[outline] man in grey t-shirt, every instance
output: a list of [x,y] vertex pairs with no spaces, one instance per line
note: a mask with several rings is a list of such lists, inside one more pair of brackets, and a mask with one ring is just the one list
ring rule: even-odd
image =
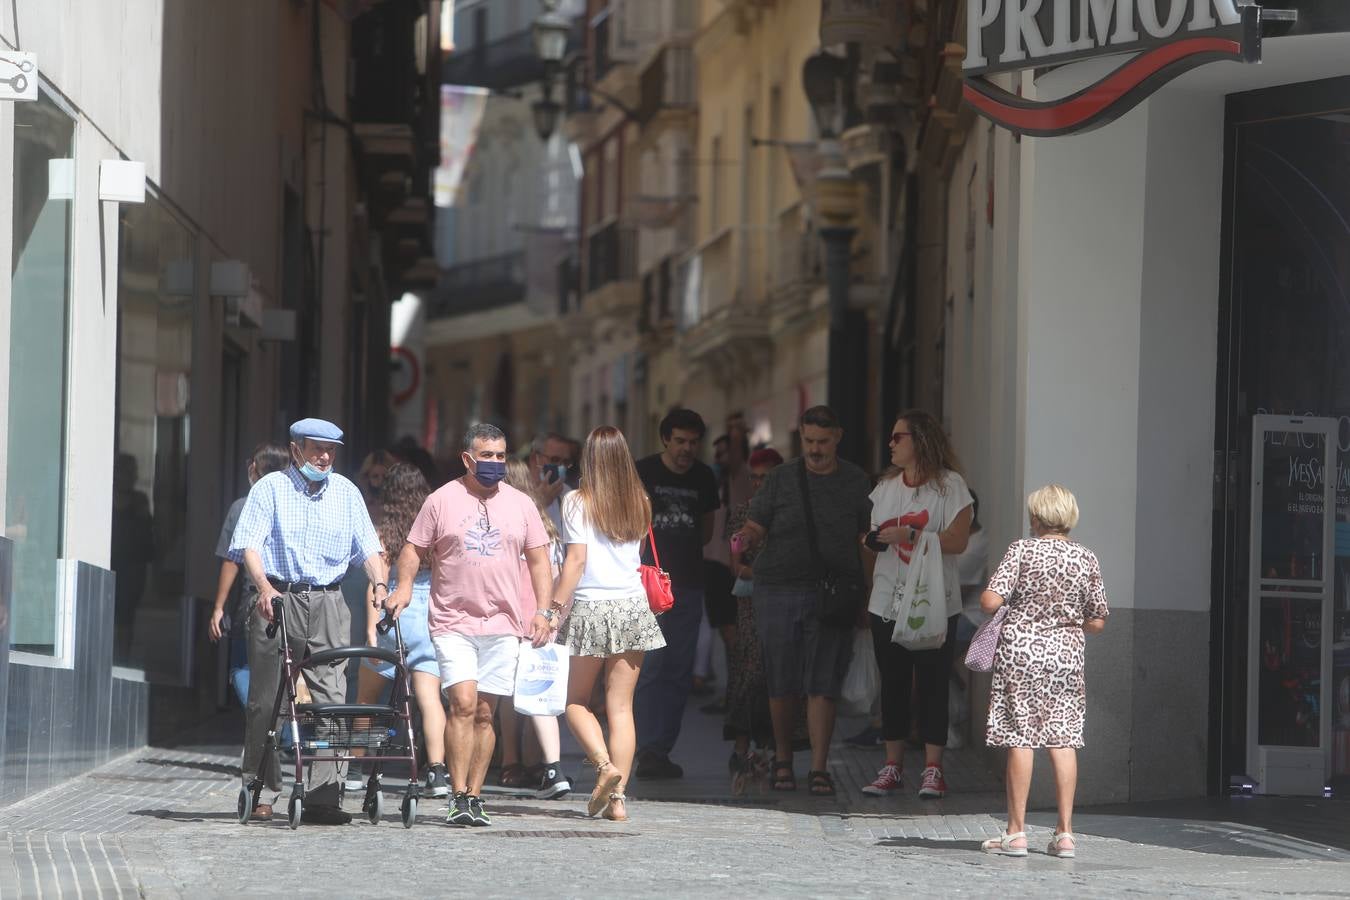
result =
[[[750,545],[765,544],[754,562],[754,615],[762,646],[776,746],[773,787],[781,791],[795,788],[790,749],[799,697],[806,694],[808,726],[812,756],[809,789],[815,795],[831,796],[836,792],[827,768],[828,752],[834,726],[836,699],[851,660],[853,626],[829,626],[815,618],[822,569],[861,576],[863,569],[858,547],[870,527],[871,482],[861,468],[837,456],[842,430],[831,409],[819,405],[804,412],[799,422],[804,458],[774,469],[751,502],[747,524],[737,537]],[[806,503],[802,492],[804,470],[818,550],[813,553],[806,523]]]

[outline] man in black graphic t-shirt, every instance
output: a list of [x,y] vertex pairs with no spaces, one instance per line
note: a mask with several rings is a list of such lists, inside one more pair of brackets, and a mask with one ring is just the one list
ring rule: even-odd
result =
[[[654,535],[661,565],[671,575],[675,604],[658,619],[667,647],[646,654],[637,688],[634,708],[639,752],[637,778],[679,778],[683,769],[668,759],[677,739],[692,680],[692,671],[704,601],[703,547],[713,536],[714,514],[720,505],[716,480],[711,469],[695,458],[706,429],[701,417],[691,410],[675,409],[659,425],[664,452],[640,460],[636,467],[652,501]],[[647,563],[653,562],[649,551],[643,557]]]

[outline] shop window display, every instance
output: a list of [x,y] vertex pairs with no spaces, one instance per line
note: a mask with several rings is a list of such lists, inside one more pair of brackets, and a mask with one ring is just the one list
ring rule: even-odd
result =
[[14,103],[13,233],[9,347],[8,440],[6,469],[4,534],[14,542],[13,581],[10,640],[12,649],[46,655],[58,653],[58,561],[62,553],[72,229],[74,190],[75,122],[44,90],[36,102]]
[[161,198],[151,193],[143,206],[127,206],[122,211],[118,304],[119,319],[116,452],[114,469],[111,556],[117,582],[114,662],[142,670],[155,679],[176,680],[182,675],[182,647],[176,637],[181,633],[186,589],[187,484],[190,443],[189,403],[191,386],[193,317],[196,275],[195,241],[191,232],[176,218]]

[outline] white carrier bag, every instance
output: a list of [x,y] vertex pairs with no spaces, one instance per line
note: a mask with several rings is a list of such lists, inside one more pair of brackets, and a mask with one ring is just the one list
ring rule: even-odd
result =
[[895,622],[892,641],[912,651],[938,649],[944,644],[947,633],[947,603],[941,546],[937,533],[923,532],[915,548],[903,584],[897,581],[889,618]]
[[570,652],[567,646],[552,643],[536,648],[526,640],[521,647],[518,663],[513,700],[516,711],[526,715],[557,716],[565,713]]

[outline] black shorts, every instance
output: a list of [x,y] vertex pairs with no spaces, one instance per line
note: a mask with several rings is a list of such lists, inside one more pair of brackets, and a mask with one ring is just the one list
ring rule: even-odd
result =
[[732,593],[735,579],[729,567],[719,562],[704,560],[705,583],[704,588],[705,606],[710,626],[715,629],[727,626],[733,626],[737,623],[738,611],[737,602]]

